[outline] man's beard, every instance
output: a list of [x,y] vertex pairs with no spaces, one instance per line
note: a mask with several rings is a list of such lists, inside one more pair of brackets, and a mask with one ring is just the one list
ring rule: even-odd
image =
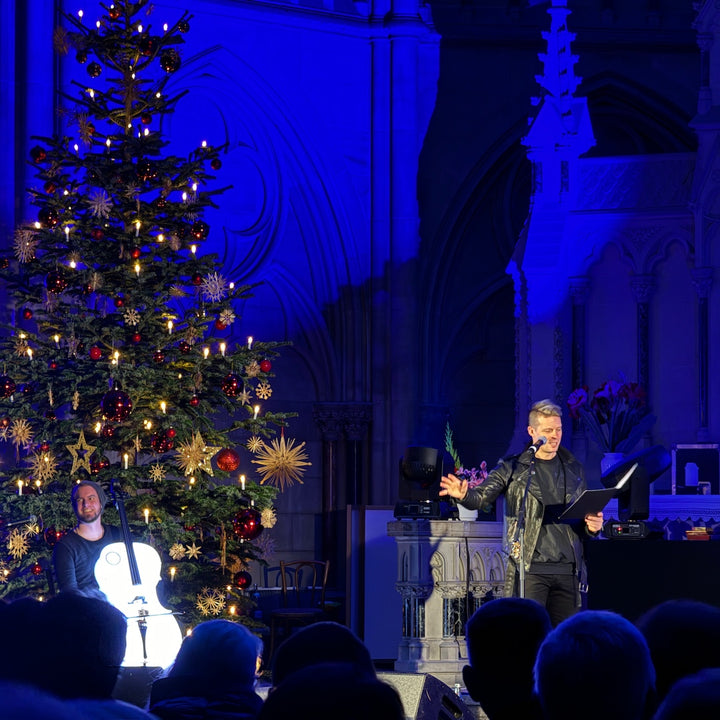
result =
[[80,523],[91,524],[101,517],[101,512],[97,511],[95,514],[83,516],[84,515],[78,515],[78,519]]

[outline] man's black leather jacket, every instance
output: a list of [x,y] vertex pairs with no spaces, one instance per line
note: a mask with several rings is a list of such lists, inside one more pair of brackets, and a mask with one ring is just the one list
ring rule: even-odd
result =
[[[507,597],[513,594],[517,570],[517,544],[513,558],[513,546],[516,540],[518,517],[529,474],[532,455],[529,450],[500,462],[490,473],[482,485],[470,489],[461,504],[469,509],[478,509],[491,504],[499,497],[505,495],[505,541],[503,549],[507,557],[504,593]],[[527,497],[524,545],[525,570],[528,572],[542,522],[544,511],[542,500],[530,490]],[[583,465],[567,450],[561,446],[557,453],[563,466],[565,479],[565,501],[568,506],[586,489]],[[586,587],[586,572],[583,555],[583,538],[590,536],[583,521],[561,524],[569,539],[574,551],[578,583],[577,604],[581,603],[580,589]]]

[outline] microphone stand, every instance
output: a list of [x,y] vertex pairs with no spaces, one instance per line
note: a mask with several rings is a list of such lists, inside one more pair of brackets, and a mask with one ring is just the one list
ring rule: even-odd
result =
[[532,452],[528,476],[524,491],[520,509],[518,513],[518,518],[516,530],[512,548],[514,556],[519,559],[518,568],[518,580],[519,578],[518,593],[519,597],[525,598],[525,575],[524,540],[526,520],[526,510],[527,498],[532,480],[535,473],[535,452]]

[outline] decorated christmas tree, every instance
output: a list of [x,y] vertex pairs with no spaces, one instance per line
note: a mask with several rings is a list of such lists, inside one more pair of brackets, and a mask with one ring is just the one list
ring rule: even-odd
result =
[[[202,251],[210,230],[205,214],[223,188],[214,187],[226,148],[212,146],[201,139],[185,158],[170,153],[160,131],[163,117],[174,112],[181,94],[165,95],[166,84],[182,63],[181,47],[192,17],[185,13],[172,26],[154,27],[149,0],[118,0],[99,9],[96,17],[68,14],[54,35],[57,52],[74,56],[87,72],[87,81],[63,97],[62,136],[35,138],[31,154],[36,180],[29,191],[36,215],[17,229],[11,247],[0,260],[0,275],[7,308],[0,345],[0,436],[7,456],[0,468],[0,597],[42,596],[54,590],[50,559],[53,544],[76,523],[69,500],[72,485],[85,478],[120,489],[134,540],[152,544],[161,556],[166,602],[188,626],[209,616],[235,617],[251,623],[248,560],[263,559],[262,529],[274,525],[273,499],[285,485],[300,480],[307,458],[303,446],[285,437],[290,415],[272,410],[272,364],[282,343],[254,341],[235,310],[252,291],[252,284],[237,285],[225,277],[217,256]],[[108,508],[103,521],[118,524],[114,508]]]

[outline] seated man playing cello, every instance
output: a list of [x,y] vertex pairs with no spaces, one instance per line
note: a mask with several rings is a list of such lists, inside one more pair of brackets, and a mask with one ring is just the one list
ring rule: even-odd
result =
[[111,543],[123,541],[120,528],[102,524],[102,516],[107,500],[107,495],[99,484],[90,480],[84,480],[74,486],[71,495],[71,500],[78,522],[75,528],[60,539],[54,547],[53,562],[56,577],[60,591],[70,591],[93,597],[106,599],[100,588],[95,576],[95,565],[104,547]]

